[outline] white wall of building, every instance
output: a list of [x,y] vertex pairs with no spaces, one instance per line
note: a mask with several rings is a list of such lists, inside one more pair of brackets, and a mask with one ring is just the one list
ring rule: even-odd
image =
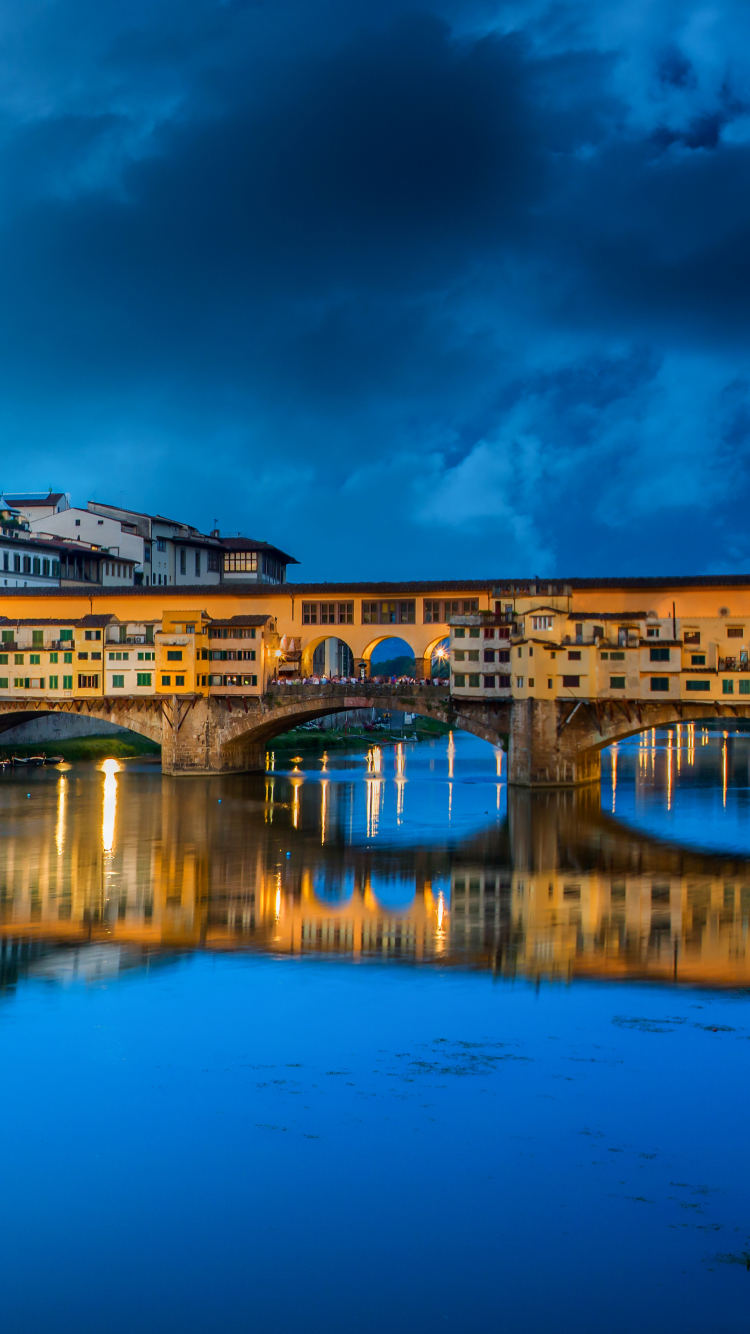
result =
[[[134,561],[139,572],[143,570],[144,552],[144,538],[137,534],[124,532],[120,521],[78,508],[71,508],[64,511],[29,522],[32,532],[47,532],[73,542],[79,539],[83,542],[108,548],[115,561],[118,556]],[[104,581],[112,584],[123,583],[122,577],[107,577]]]

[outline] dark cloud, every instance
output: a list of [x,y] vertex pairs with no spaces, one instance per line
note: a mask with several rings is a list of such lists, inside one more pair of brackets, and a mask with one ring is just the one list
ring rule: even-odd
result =
[[303,559],[302,576],[649,569],[695,567],[698,515],[710,538],[699,550],[700,568],[744,559],[748,398],[746,383],[750,142],[745,71],[738,64],[743,13],[727,3],[703,57],[685,14],[680,37],[654,16],[635,33],[616,3],[566,10],[534,3],[516,9],[513,29],[491,20],[485,7],[319,6],[193,2],[117,11],[73,3],[30,13],[5,44],[12,73],[0,111],[0,422],[5,486],[69,485],[79,498],[123,492],[127,502],[273,538]]

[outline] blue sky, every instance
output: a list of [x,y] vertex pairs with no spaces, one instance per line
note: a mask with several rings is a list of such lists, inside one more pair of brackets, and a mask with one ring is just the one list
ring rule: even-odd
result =
[[434,4],[161,1],[37,3],[0,10],[0,487],[71,489],[75,500],[109,499],[276,542],[300,558],[300,579],[714,572],[748,570],[750,390],[747,317],[750,280],[750,11],[741,3],[541,2]]

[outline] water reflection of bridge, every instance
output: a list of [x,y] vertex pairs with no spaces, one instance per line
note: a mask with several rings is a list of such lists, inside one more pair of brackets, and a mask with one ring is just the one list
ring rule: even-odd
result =
[[5,836],[0,844],[0,970],[10,978],[24,955],[32,968],[47,950],[82,943],[109,943],[149,952],[200,948],[392,958],[492,969],[496,973],[565,978],[573,976],[642,976],[736,986],[750,982],[746,945],[750,911],[750,860],[698,853],[641,835],[600,813],[597,793],[510,791],[508,819],[454,845],[445,838],[423,846],[351,841],[352,782],[306,784],[301,791],[287,780],[206,779],[187,786],[158,774],[65,776],[45,775],[34,781],[32,803],[25,794],[31,783],[11,780],[4,790]]

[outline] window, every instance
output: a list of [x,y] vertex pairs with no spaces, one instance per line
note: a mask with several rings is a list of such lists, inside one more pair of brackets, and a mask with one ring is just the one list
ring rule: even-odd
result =
[[506,676],[499,676],[497,679],[498,688],[503,689],[510,689],[512,684],[510,676],[504,675]]
[[157,538],[156,545],[158,551],[162,552],[166,552],[167,546],[165,538]]
[[516,685],[518,689],[523,688],[524,684],[524,676],[516,676]]
[[313,603],[302,603],[302,624],[317,624],[317,619],[318,611],[317,604]]
[[258,551],[234,551],[224,553],[224,572],[257,573],[258,565]]
[[57,664],[59,656],[57,652],[50,652],[49,658],[50,664]]
[[23,563],[23,573],[31,573],[31,557],[24,555],[22,559]]
[[64,652],[63,659],[64,663],[72,663],[73,657],[72,652]]
[[505,650],[497,650],[497,661],[501,663],[510,663],[510,650],[509,649]]
[[547,685],[548,689],[552,689],[553,687],[553,680],[550,678],[548,678]]
[[19,688],[24,689],[24,678],[14,678],[14,688]]
[[626,680],[625,676],[612,676],[610,679],[610,688],[618,690],[625,688]]
[[533,688],[535,684],[535,679],[533,678],[529,678],[529,688]]
[[181,650],[167,650],[167,660],[171,662],[171,661],[180,662],[182,661],[183,655]]
[[740,639],[744,637],[744,627],[740,626],[729,626],[727,629],[727,638],[738,638]]
[[390,601],[386,602],[362,601],[362,624],[415,624],[415,601],[409,601]]
[[483,657],[485,663],[494,663],[495,659],[495,651],[491,649],[485,649]]
[[120,689],[124,688],[125,681],[124,674],[112,674],[112,689]]
[[152,674],[149,672],[137,672],[137,687],[150,687],[152,683]]
[[750,694],[750,680],[746,679],[739,680],[739,694]]
[[700,645],[700,632],[695,630],[689,631],[684,631],[684,641],[685,645],[693,645],[697,646]]
[[687,692],[701,692],[710,690],[710,680],[687,680],[685,684]]
[[95,651],[91,653],[91,660],[101,660],[102,656],[101,652]]
[[477,674],[469,674],[469,688],[479,688],[480,684],[480,676]]
[[39,653],[35,654],[33,653],[29,655],[29,665],[40,665],[41,657]]
[[423,620],[425,624],[429,624],[442,623],[442,614],[441,609],[442,605],[440,601],[423,600]]
[[593,636],[600,639],[604,637],[604,627],[600,626],[593,626]]
[[706,654],[691,654],[691,666],[705,666],[706,662]]
[[551,630],[553,626],[553,617],[549,615],[542,616],[532,616],[532,628],[535,630],[540,630],[542,631]]
[[196,550],[195,555],[195,575],[200,578],[201,575],[201,552],[198,550]]
[[79,660],[88,660],[89,655],[87,651],[80,651],[77,655]]
[[49,678],[49,688],[53,690],[58,689],[58,675],[51,675]]
[[486,675],[483,677],[484,685],[484,689],[494,689],[495,685],[495,675]]
[[324,602],[319,604],[320,620],[320,624],[336,624],[336,604]]
[[220,572],[220,558],[218,553],[210,551],[207,556],[207,568],[208,572]]
[[354,624],[354,602],[340,602],[338,605],[338,624]]
[[69,628],[60,628],[59,639],[62,641],[73,641],[73,630]]
[[161,682],[162,686],[167,686],[171,685],[171,675],[162,675]]
[[454,682],[455,686],[460,688],[465,687],[466,679],[464,674],[454,674]]
[[9,657],[7,653],[2,653],[0,656],[0,664],[4,665],[8,664]]
[[0,689],[8,689],[9,681],[9,677],[0,677]]
[[465,629],[462,627],[456,627],[453,631],[453,638],[465,638]]
[[563,675],[562,682],[564,688],[580,688],[580,676],[567,675]]
[[660,634],[660,626],[647,626],[647,638],[658,638]]
[[43,646],[44,632],[41,630],[32,630],[32,645],[34,648]]
[[601,654],[601,660],[608,660],[610,655],[608,651],[602,651]]
[[101,639],[101,630],[86,630],[84,634],[85,640],[90,641],[97,641]]
[[185,633],[191,634],[195,633],[195,623],[186,623],[185,628]]
[[63,690],[72,690],[73,686],[73,679],[72,675],[63,675]]
[[734,681],[725,679],[722,682],[722,693],[725,695],[730,695],[734,693]]
[[466,657],[465,651],[456,649],[454,652],[454,660],[457,661],[464,662]]
[[650,680],[650,688],[652,692],[668,692],[669,688],[669,677],[652,677]]
[[670,652],[669,648],[652,648],[650,650],[650,661],[655,662],[670,661]]
[[15,632],[12,630],[2,630],[1,635],[2,643],[6,644],[8,643],[12,644],[15,640]]
[[24,657],[23,654],[14,654],[14,661],[15,665],[23,665],[24,661]]
[[481,636],[479,628],[470,628],[469,633],[469,637],[474,638],[480,638]]
[[581,651],[568,651],[568,661],[581,661],[582,656]]
[[98,689],[99,681],[98,675],[85,675],[79,674],[78,679],[78,689]]
[[468,661],[473,662],[479,662],[479,650],[468,650],[467,655]]
[[153,661],[155,656],[154,652],[144,651],[146,652],[139,652],[137,656],[138,661]]
[[180,549],[180,573],[184,576],[186,573],[187,557],[187,553],[185,549]]
[[175,675],[175,685],[184,687],[185,683],[185,675]]

